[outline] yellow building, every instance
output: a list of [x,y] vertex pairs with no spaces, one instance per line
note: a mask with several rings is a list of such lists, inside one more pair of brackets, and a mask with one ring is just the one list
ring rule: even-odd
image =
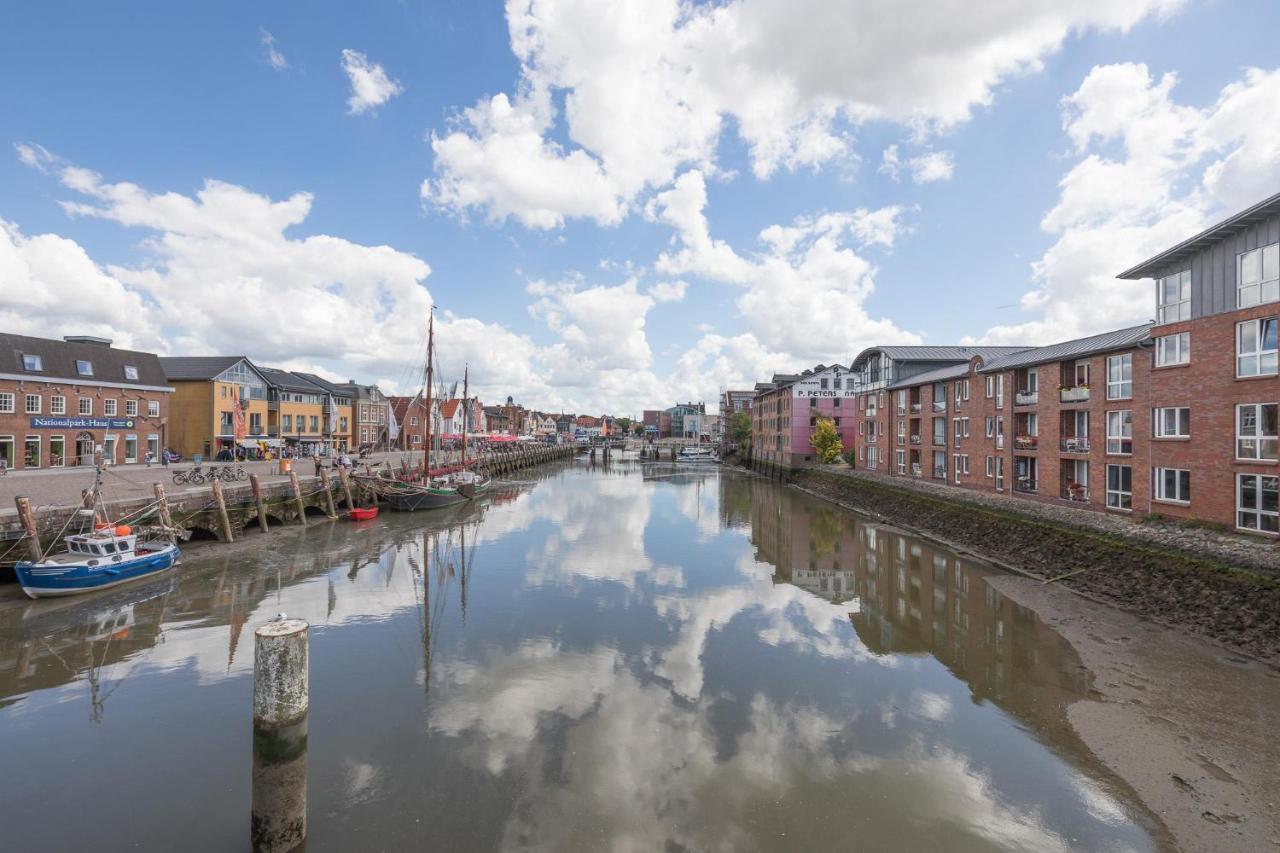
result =
[[323,405],[322,434],[325,443],[332,452],[345,452],[354,448],[354,401],[357,387],[350,383],[335,383],[315,374],[299,372],[294,374],[321,389],[326,394]]
[[[268,384],[262,372],[244,356],[161,357],[161,364],[174,390],[165,440],[166,446],[188,459],[199,453],[207,460],[215,458],[222,451],[233,451],[238,439],[242,447],[255,449],[268,446]],[[243,423],[237,429],[237,399]]]
[[269,437],[281,439],[294,455],[309,456],[315,453],[328,453],[329,443],[326,435],[327,419],[327,390],[298,374],[278,369],[262,367],[260,371],[266,380],[268,388],[268,413],[267,430]]

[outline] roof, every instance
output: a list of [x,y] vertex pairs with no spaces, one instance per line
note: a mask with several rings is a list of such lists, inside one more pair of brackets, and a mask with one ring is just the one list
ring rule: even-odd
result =
[[[0,374],[62,381],[74,384],[99,385],[114,385],[168,389],[168,382],[159,358],[153,353],[112,348],[108,343],[81,339],[69,341],[0,333]],[[42,370],[34,371],[25,369],[23,355],[40,356]],[[76,360],[92,362],[93,376],[81,376],[77,370]],[[125,366],[137,368],[137,379],[130,379],[125,376]]]
[[335,396],[354,398],[355,389],[352,383],[334,383],[316,374],[294,371],[294,375],[299,376]]
[[159,359],[165,374],[170,381],[197,380],[210,380],[242,360],[247,361],[246,356],[199,356],[195,357],[165,357]]
[[1215,224],[1193,236],[1117,275],[1119,279],[1138,279],[1152,277],[1167,265],[1197,252],[1201,249],[1280,211],[1280,192]]
[[444,418],[452,418],[455,414],[461,402],[462,401],[456,398],[441,402],[440,407],[441,416]]
[[1027,349],[1025,346],[971,346],[949,345],[947,346],[877,346],[865,348],[852,363],[856,365],[872,352],[880,352],[896,362],[928,362],[932,361],[947,362],[967,361],[975,355],[986,359]]
[[986,362],[980,371],[986,373],[1082,357],[1088,355],[1133,347],[1148,337],[1153,324],[1147,324],[1121,329],[1041,347],[1030,349]]
[[259,371],[271,386],[279,389],[303,393],[314,394],[318,392],[327,392],[327,389],[305,378],[301,375],[275,368],[259,367]]
[[903,379],[898,380],[888,385],[888,389],[894,389],[905,388],[953,379],[962,378],[968,375],[970,367],[970,362],[966,361],[958,364],[953,364],[912,375]]

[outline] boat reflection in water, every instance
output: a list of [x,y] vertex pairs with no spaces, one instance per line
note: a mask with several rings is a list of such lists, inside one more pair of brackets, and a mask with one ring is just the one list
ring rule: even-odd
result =
[[[771,850],[1151,850],[1163,842],[1158,826],[1079,744],[1066,724],[1065,707],[1089,692],[1088,680],[1071,648],[1046,625],[987,586],[993,570],[904,533],[859,519],[771,482],[711,467],[632,463],[553,467],[457,509],[427,514],[384,514],[371,523],[273,531],[269,550],[246,544],[191,549],[168,587],[129,588],[128,598],[77,602],[75,610],[16,610],[0,599],[0,765],[25,769],[0,783],[0,794],[27,818],[10,829],[13,849],[80,847],[218,849],[242,845],[247,825],[252,628],[282,611],[312,623],[308,777],[308,849]],[[79,821],[57,819],[66,800],[78,802]]]

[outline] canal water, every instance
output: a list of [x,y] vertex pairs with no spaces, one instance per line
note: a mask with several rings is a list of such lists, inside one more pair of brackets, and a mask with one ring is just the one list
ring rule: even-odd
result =
[[1128,791],[1094,761],[1066,724],[1065,706],[1089,693],[1089,678],[1069,645],[1028,611],[994,592],[989,566],[760,479],[726,471],[624,463],[605,469],[579,465],[545,470],[453,515],[384,513],[376,522],[283,529],[229,546],[193,543],[172,576],[78,600],[25,603],[11,586],[0,591],[0,796],[6,808],[5,850],[245,850],[249,836],[253,629],[281,611],[312,623],[308,850],[785,851],[1143,851],[1159,845],[1153,823]]

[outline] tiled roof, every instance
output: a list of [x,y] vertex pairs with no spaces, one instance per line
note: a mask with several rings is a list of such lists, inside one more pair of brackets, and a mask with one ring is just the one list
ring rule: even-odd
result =
[[985,363],[980,371],[985,373],[1065,360],[1116,350],[1130,348],[1148,337],[1152,324],[1143,325],[1111,331],[1087,337],[1031,349],[994,359]]
[[444,418],[453,418],[462,400],[456,398],[441,402],[440,406],[441,416]]
[[[88,384],[109,383],[119,385],[142,386],[166,388],[169,384],[156,354],[112,348],[107,342],[67,341],[0,333],[0,373],[36,378],[65,380],[72,383]],[[23,354],[40,356],[43,370],[31,371],[24,368]],[[76,367],[77,359],[92,362],[93,376],[79,376]],[[125,365],[137,368],[137,379],[127,379],[124,371]]]
[[1209,244],[1216,242],[1243,228],[1248,227],[1258,220],[1280,211],[1280,192],[1223,220],[1195,235],[1117,275],[1119,279],[1138,279],[1152,277],[1168,264],[1197,252]]
[[178,381],[185,380],[210,380],[241,360],[246,360],[246,356],[199,356],[197,357],[166,357],[159,359],[167,379]]

